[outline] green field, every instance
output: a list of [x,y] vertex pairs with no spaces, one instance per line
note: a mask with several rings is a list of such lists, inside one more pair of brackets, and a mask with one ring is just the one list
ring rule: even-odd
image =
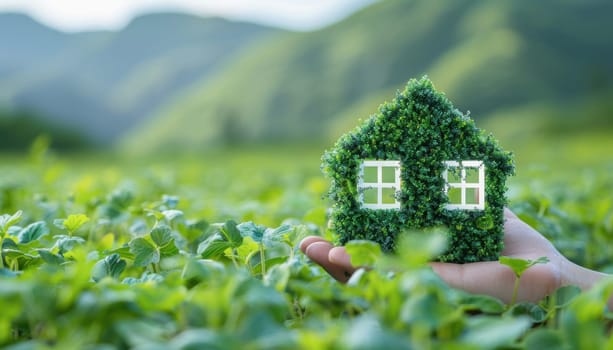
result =
[[[301,254],[296,245],[306,235],[334,236],[326,227],[326,180],[319,172],[319,159],[326,146],[275,146],[225,150],[199,155],[171,155],[134,159],[110,154],[52,155],[43,147],[34,147],[29,155],[3,155],[0,164],[0,214],[3,266],[0,270],[0,344],[6,349],[196,349],[367,349],[390,348],[492,349],[501,348],[613,348],[610,332],[611,314],[603,314],[604,288],[613,289],[611,282],[583,295],[568,287],[537,304],[523,303],[508,305],[490,297],[470,295],[447,287],[425,264],[439,252],[426,235],[413,237],[418,244],[382,261],[372,271],[359,273],[346,285],[339,284]],[[510,208],[550,239],[571,260],[588,267],[613,273],[610,249],[613,243],[613,167],[610,137],[593,135],[516,141],[501,138],[502,145],[515,152],[518,173],[509,183]]]
[[[338,282],[299,250],[299,241],[314,234],[332,241],[338,239],[329,221],[328,181],[320,171],[321,156],[341,136],[375,113],[413,78],[428,77],[459,111],[496,138],[504,150],[513,152],[516,174],[508,179],[508,207],[555,245],[564,256],[581,266],[613,275],[613,48],[610,31],[613,1],[586,1],[352,0],[355,11],[320,29],[297,31],[179,12],[142,13],[115,30],[61,32],[25,14],[0,12],[0,349],[141,349],[463,349],[613,349],[613,310],[605,310],[606,298],[613,294],[611,278],[585,292],[568,285],[535,303],[510,302],[456,290],[445,284],[428,264],[446,252],[446,228],[422,232],[401,232],[395,254],[384,254],[374,242],[347,242],[354,264],[361,266],[346,285]],[[386,188],[384,202],[395,203],[395,191]],[[374,202],[375,191],[364,190],[365,200]],[[464,238],[462,242],[481,249],[482,243]],[[454,224],[450,230],[467,233],[465,225]],[[450,192],[450,200],[462,199],[462,192]],[[491,225],[491,220],[477,220],[477,226]]]

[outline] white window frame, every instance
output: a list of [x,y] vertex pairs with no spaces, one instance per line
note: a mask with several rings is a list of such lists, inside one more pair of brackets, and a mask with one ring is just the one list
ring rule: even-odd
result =
[[[383,203],[383,198],[382,193],[384,188],[395,188],[397,193],[401,188],[400,175],[401,171],[400,160],[363,160],[360,165],[359,171],[357,188],[358,192],[358,199],[362,207],[362,208],[375,209],[400,209],[401,204],[395,196],[395,204]],[[364,182],[364,171],[365,167],[377,167],[377,182]],[[364,203],[364,189],[377,189],[377,203]],[[383,173],[382,168],[395,167],[394,178],[394,182],[383,182]]]
[[[467,160],[465,161],[444,161],[445,168],[443,171],[442,176],[445,182],[444,189],[445,196],[447,195],[450,188],[459,188],[461,193],[461,203],[457,204],[447,203],[445,208],[452,210],[485,210],[485,166],[482,161],[476,160]],[[478,183],[466,183],[466,168],[478,168]],[[461,171],[459,183],[450,183],[448,180],[448,168],[460,168]],[[477,204],[466,204],[466,193],[469,188],[477,189],[478,198],[477,199]]]

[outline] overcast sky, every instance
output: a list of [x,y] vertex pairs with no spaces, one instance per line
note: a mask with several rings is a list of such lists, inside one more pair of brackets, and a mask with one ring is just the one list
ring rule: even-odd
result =
[[297,30],[309,30],[318,28],[334,22],[362,7],[377,0],[0,0],[0,12],[21,12],[26,13],[43,23],[64,31],[73,31],[122,28],[136,15],[149,12],[170,11],[178,11],[189,12],[205,16],[220,16],[232,19],[249,21],[277,26]]

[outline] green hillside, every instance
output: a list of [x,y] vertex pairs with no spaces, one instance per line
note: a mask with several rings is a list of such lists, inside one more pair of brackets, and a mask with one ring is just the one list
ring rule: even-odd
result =
[[[26,15],[10,13],[11,14],[0,14],[0,42],[3,48],[0,52],[0,79],[4,78],[24,67],[33,63],[41,56],[52,58],[64,49],[68,41],[68,37],[64,34],[46,27],[38,23]],[[22,39],[31,37],[40,39],[36,46]]]
[[231,57],[261,37],[274,33],[279,30],[254,24],[234,22],[218,18],[208,18],[176,13],[146,14],[136,18],[123,29],[115,32],[62,33],[43,26],[23,15],[11,14],[0,14],[0,105],[37,111],[41,115],[60,123],[69,123],[95,140],[108,143],[137,122],[143,120],[193,82],[205,80]]
[[295,140],[308,141],[330,139],[343,125],[354,126],[358,118],[365,118],[374,111],[385,95],[387,100],[411,78],[428,74],[439,90],[445,91],[457,107],[479,120],[503,110],[542,104],[555,108],[563,103],[579,103],[597,92],[605,99],[612,98],[613,76],[613,49],[607,29],[613,10],[613,3],[600,0],[587,2],[546,0],[538,2],[522,1],[409,1],[391,0],[377,3],[330,27],[310,33],[290,33],[272,39],[227,66],[215,79],[203,81],[159,113],[153,123],[139,128],[125,139],[124,146],[133,150],[181,147],[203,147],[237,142]]

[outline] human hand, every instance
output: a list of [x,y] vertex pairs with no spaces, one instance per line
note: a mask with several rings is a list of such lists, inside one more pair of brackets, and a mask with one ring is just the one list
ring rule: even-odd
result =
[[[566,285],[576,285],[583,289],[588,289],[598,280],[608,275],[586,269],[571,262],[559,253],[552,244],[539,233],[521,220],[509,210],[505,209],[504,239],[505,247],[501,255],[516,258],[533,260],[543,256],[549,258],[549,263],[534,265],[522,274],[518,291],[517,300],[537,302],[560,287]],[[507,303],[511,301],[516,277],[514,273],[510,268],[495,261],[464,264],[440,263],[430,263],[433,269],[448,285],[473,293],[490,295],[500,299]],[[344,247],[335,247],[320,237],[312,236],[303,239],[299,247],[309,258],[323,267],[328,273],[341,282],[346,282],[356,269],[350,262],[350,258]]]
[[[553,245],[538,232],[522,221],[510,210],[505,208],[504,239],[504,248],[500,255],[515,258],[534,260],[546,256],[550,261],[545,264],[538,264],[531,267],[522,274],[516,300],[536,302],[550,294],[563,285],[562,272],[568,262],[566,258],[561,255]],[[441,263],[430,263],[433,269],[448,285],[473,293],[490,295],[498,298],[507,303],[511,301],[516,277],[513,271],[507,266],[501,264],[497,261],[463,264]]]
[[333,244],[318,236],[310,236],[303,239],[299,245],[302,252],[308,256],[313,261],[321,266],[333,277],[339,281],[345,283],[357,268],[351,265],[350,257],[347,253],[344,247],[334,247]]

